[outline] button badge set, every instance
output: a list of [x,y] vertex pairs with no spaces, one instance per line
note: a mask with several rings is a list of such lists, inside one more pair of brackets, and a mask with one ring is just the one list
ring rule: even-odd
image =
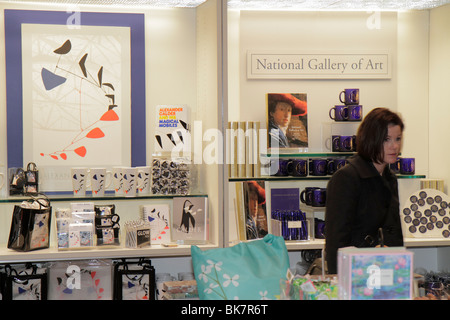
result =
[[408,199],[400,212],[402,223],[404,228],[403,230],[406,237],[419,238],[428,238],[433,237],[442,238],[450,238],[450,212],[449,214],[450,199],[448,195],[440,191],[432,189],[422,189],[412,194]]

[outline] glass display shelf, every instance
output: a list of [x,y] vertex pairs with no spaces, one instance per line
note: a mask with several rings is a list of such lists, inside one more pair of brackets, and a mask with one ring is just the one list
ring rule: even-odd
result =
[[[190,256],[191,245],[179,245],[175,247],[165,247],[161,245],[153,245],[147,248],[135,248],[137,249],[122,247],[110,248],[96,247],[80,250],[59,250],[55,247],[25,252],[16,251],[6,248],[6,244],[2,244],[0,248],[0,263],[35,262],[66,260],[95,259],[114,259],[125,258],[148,257],[161,257],[184,256]],[[217,248],[219,246],[212,244],[199,244],[198,246],[203,250]]]
[[[296,181],[303,180],[308,181],[329,180],[331,177],[331,175],[327,175],[325,176],[307,176],[303,177],[287,176],[271,176],[249,177],[230,177],[228,182],[237,182],[257,180],[272,181]],[[422,179],[426,178],[426,175],[400,175],[400,174],[396,176],[399,179]]]
[[317,158],[338,157],[348,157],[356,154],[354,153],[356,152],[316,152],[294,153],[283,153],[279,152],[281,153],[272,153],[260,154],[261,157],[268,158]]
[[[184,195],[172,194],[168,195],[156,194],[147,194],[132,196],[119,196],[112,193],[107,193],[103,196],[93,196],[89,195],[83,196],[75,196],[71,193],[49,193],[43,192],[50,200],[51,202],[56,201],[97,201],[108,200],[106,201],[115,200],[123,200],[162,199],[172,199],[178,197],[209,197],[205,194],[188,194]],[[15,203],[30,199],[31,195],[19,195],[17,196],[8,196],[0,199],[0,203]]]
[[[404,243],[405,247],[409,248],[422,247],[443,247],[450,246],[450,239],[438,238],[404,238]],[[320,249],[324,249],[325,245],[325,239],[312,239],[305,241],[285,241],[288,252],[289,251],[311,250]]]

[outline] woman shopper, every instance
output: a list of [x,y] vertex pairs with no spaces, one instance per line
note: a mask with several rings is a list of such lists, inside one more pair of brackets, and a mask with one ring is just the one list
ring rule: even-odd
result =
[[357,131],[356,144],[357,154],[349,159],[348,164],[334,173],[327,186],[327,196],[325,222],[325,235],[326,239],[325,252],[328,274],[337,274],[337,252],[339,248],[350,246],[361,247],[373,247],[381,245],[392,246],[403,246],[403,238],[399,213],[399,203],[397,177],[390,170],[389,165],[396,162],[401,149],[404,124],[399,115],[385,108],[375,108],[364,118]]

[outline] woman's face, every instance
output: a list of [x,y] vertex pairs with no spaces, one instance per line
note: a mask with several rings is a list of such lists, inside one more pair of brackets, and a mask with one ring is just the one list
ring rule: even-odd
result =
[[258,195],[255,189],[251,188],[248,197],[248,202],[249,211],[251,216],[254,217],[257,215],[258,209]]
[[400,126],[391,124],[388,127],[388,132],[383,145],[384,164],[392,164],[396,162],[400,152],[402,145],[402,131]]
[[278,102],[275,108],[275,111],[271,113],[272,116],[275,124],[281,127],[285,127],[288,126],[291,119],[292,110],[292,106],[289,104],[285,102]]

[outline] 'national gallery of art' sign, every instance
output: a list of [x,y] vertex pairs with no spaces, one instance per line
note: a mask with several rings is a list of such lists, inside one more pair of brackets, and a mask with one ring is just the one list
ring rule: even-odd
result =
[[367,78],[386,79],[391,78],[391,59],[390,54],[386,52],[376,53],[308,53],[283,52],[279,53],[267,52],[247,52],[247,78],[252,79],[329,79],[351,78],[360,79]]

